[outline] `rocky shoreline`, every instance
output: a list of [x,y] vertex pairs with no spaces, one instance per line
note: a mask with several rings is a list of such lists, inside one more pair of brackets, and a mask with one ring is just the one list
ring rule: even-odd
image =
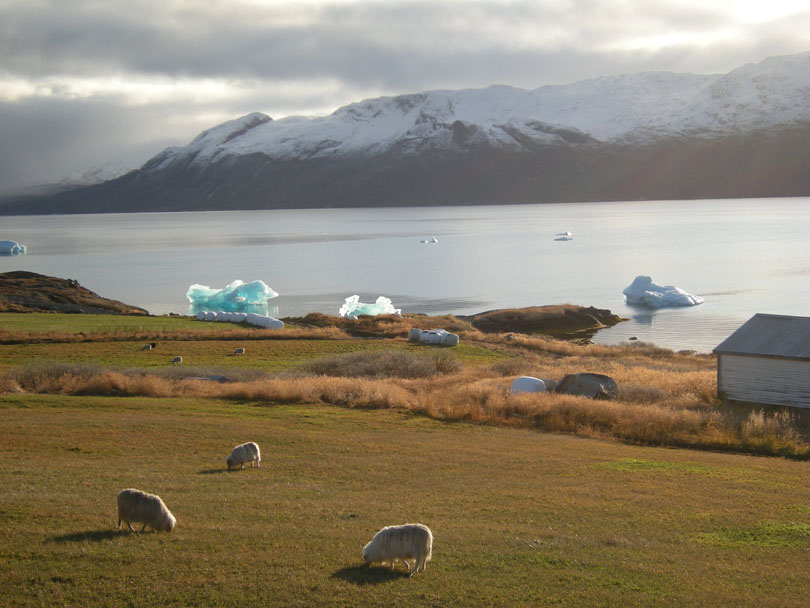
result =
[[88,314],[149,315],[147,310],[100,296],[80,285],[76,280],[53,277],[25,271],[0,272],[0,312],[48,312]]
[[[83,287],[76,280],[58,278],[25,271],[0,273],[0,312],[41,312],[134,315],[149,315],[147,310],[118,301],[105,298]],[[623,320],[609,310],[565,304],[514,309],[499,309],[466,316],[458,315],[454,317],[459,321],[485,333],[509,333],[540,334],[567,340],[582,340],[590,338],[600,329],[614,325]],[[377,335],[380,323],[362,319],[354,322],[335,316],[313,313],[297,320],[305,325],[334,326],[353,330],[370,323],[375,327],[369,329],[370,335]],[[441,315],[436,321],[446,322],[449,315]]]

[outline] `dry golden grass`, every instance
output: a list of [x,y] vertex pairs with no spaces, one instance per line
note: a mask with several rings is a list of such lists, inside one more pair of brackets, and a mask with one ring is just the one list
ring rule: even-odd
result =
[[91,332],[56,332],[52,331],[36,332],[13,331],[0,328],[0,344],[55,343],[154,341],[215,340],[252,340],[349,339],[348,335],[340,329],[335,327],[310,328],[298,327],[286,328],[282,331],[270,331],[258,328],[243,328],[223,329],[213,325],[205,325],[201,323],[201,329],[180,329],[168,331],[152,331],[148,330],[132,331],[122,330]]
[[[30,367],[6,376],[0,387],[7,391],[22,389],[29,392],[93,395],[204,398],[270,403],[319,403],[355,408],[394,408],[444,420],[457,420],[568,433],[590,437],[612,437],[633,443],[715,449],[804,457],[810,456],[810,435],[807,423],[786,410],[727,407],[716,398],[714,358],[677,355],[668,351],[663,358],[645,356],[639,348],[618,349],[632,356],[606,357],[602,347],[580,347],[580,356],[561,357],[538,353],[485,366],[448,366],[444,373],[431,372],[420,377],[398,377],[397,371],[384,365],[366,365],[375,358],[363,353],[328,360],[325,365],[335,375],[343,364],[355,377],[296,374],[223,383],[203,379],[130,371],[113,371],[90,366],[61,365]],[[600,401],[562,394],[510,395],[511,379],[520,372],[546,378],[558,378],[580,370],[611,375],[620,387],[617,401]]]

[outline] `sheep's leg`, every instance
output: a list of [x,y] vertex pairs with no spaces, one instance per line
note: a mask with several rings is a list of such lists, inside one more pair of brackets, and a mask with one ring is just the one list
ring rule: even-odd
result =
[[141,528],[141,532],[142,534],[145,530],[147,524],[145,523],[144,522],[142,529]]
[[128,528],[129,526],[130,531],[135,532],[135,530],[132,525],[131,522],[127,522]]
[[118,520],[118,522],[116,527],[118,528],[122,527],[121,526],[122,521],[120,517]]

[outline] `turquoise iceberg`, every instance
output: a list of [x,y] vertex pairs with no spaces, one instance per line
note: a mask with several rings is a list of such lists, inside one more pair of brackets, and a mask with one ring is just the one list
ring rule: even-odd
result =
[[354,295],[345,299],[345,302],[339,310],[340,317],[354,317],[362,315],[401,314],[401,309],[394,308],[391,300],[384,296],[379,296],[374,304],[369,304],[363,303],[359,301],[359,295]]
[[236,280],[222,289],[215,289],[205,285],[193,284],[188,289],[186,295],[194,310],[210,310],[232,312],[245,312],[264,307],[269,299],[277,297],[278,293],[261,280],[246,283],[240,280]]

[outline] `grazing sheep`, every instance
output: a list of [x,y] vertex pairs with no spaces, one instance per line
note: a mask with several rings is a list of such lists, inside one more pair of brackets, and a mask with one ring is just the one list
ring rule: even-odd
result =
[[117,496],[118,520],[118,527],[121,526],[122,521],[127,524],[130,530],[134,531],[132,523],[143,523],[142,533],[148,525],[157,531],[163,531],[170,532],[176,524],[176,519],[168,509],[159,496],[143,492],[136,489],[129,488],[121,491]]
[[149,351],[153,348],[151,344],[146,344],[140,349],[143,351]]
[[433,537],[429,528],[421,524],[410,524],[388,526],[381,529],[363,549],[363,558],[367,566],[375,562],[391,565],[392,570],[397,559],[404,561],[410,569],[409,559],[413,559],[414,563],[411,576],[418,572],[425,572],[426,562],[431,560]]
[[182,360],[182,356],[176,356],[172,359],[171,363],[173,364],[182,363],[183,359]]
[[236,348],[234,352],[234,355],[244,355],[245,353],[245,348],[241,347],[237,348]]
[[226,460],[228,469],[238,466],[243,470],[245,462],[250,462],[252,468],[255,461],[257,468],[260,468],[261,459],[259,446],[254,442],[248,442],[234,447],[231,453]]

